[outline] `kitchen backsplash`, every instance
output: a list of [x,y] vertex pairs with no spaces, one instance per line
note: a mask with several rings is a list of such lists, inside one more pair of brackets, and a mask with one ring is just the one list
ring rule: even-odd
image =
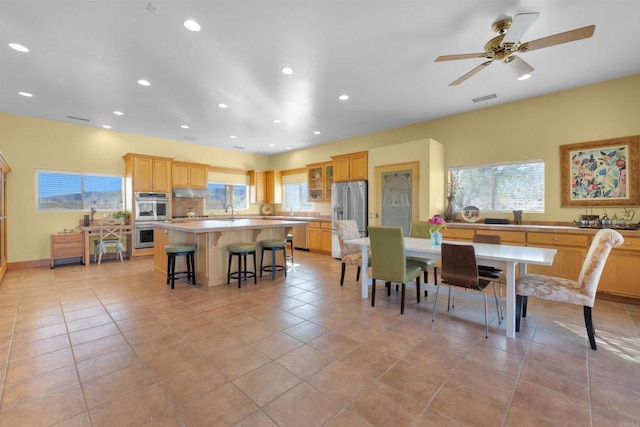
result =
[[204,215],[204,199],[198,198],[177,198],[173,197],[172,200],[172,216],[186,216],[190,208],[192,208],[196,215]]

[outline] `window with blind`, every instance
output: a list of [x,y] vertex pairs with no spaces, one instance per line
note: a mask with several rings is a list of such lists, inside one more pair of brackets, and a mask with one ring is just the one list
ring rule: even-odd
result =
[[449,168],[449,174],[450,192],[453,182],[454,198],[452,202],[455,209],[459,211],[468,206],[474,206],[485,212],[510,212],[514,210],[522,210],[526,212],[544,212],[544,160],[534,160],[526,162],[493,164],[477,166],[454,168]]
[[308,196],[307,182],[301,183],[288,183],[283,185],[284,194],[283,209],[287,211],[312,210],[314,206],[313,203],[307,202]]
[[36,170],[37,192],[37,211],[84,211],[93,208],[104,211],[114,211],[121,210],[123,205],[123,177],[119,176]]
[[227,205],[232,205],[235,210],[244,210],[248,209],[248,186],[239,184],[230,184],[209,182],[207,185],[209,195],[206,201],[206,209],[210,210],[217,209],[225,209]]

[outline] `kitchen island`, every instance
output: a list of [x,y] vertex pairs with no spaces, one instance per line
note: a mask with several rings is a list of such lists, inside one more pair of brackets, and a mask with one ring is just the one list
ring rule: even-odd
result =
[[[154,263],[155,269],[166,274],[167,268],[167,258],[164,248],[167,244],[195,243],[197,247],[195,259],[196,269],[196,283],[211,286],[226,284],[228,260],[227,244],[246,242],[258,243],[257,260],[258,269],[260,258],[259,241],[273,239],[280,239],[285,240],[287,234],[294,226],[302,224],[298,221],[251,219],[235,219],[233,220],[201,220],[173,222],[157,222],[154,229]],[[176,268],[179,272],[186,270],[183,259],[178,259]],[[232,272],[237,267],[232,264]]]

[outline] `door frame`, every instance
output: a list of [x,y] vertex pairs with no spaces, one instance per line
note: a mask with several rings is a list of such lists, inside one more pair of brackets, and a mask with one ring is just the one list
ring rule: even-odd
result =
[[413,162],[407,162],[378,166],[375,167],[376,186],[376,210],[374,216],[376,225],[382,224],[382,184],[382,179],[381,175],[384,173],[390,173],[411,170],[412,178],[412,195],[412,208],[411,217],[413,222],[419,220],[419,204],[418,200],[419,192],[419,173],[420,161],[415,161]]

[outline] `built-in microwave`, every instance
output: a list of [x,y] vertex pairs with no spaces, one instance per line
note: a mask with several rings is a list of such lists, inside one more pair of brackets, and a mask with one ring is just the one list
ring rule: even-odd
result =
[[169,212],[170,194],[166,193],[136,192],[134,193],[135,207],[135,221],[151,221],[166,220],[170,219]]

